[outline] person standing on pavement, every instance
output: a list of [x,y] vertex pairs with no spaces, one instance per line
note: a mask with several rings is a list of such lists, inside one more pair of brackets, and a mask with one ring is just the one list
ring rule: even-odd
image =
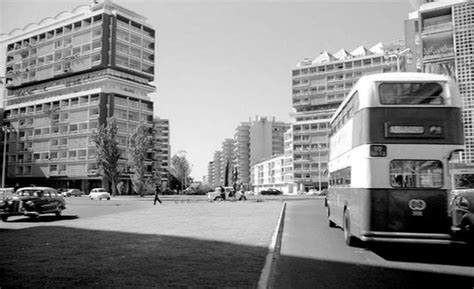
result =
[[160,191],[160,189],[159,185],[156,185],[156,188],[154,196],[154,205],[156,205],[157,200],[161,205],[162,203],[162,201],[160,200],[158,195]]

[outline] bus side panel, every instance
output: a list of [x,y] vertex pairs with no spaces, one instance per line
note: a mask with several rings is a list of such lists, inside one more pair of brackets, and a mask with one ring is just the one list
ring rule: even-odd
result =
[[371,189],[370,192],[372,205],[371,220],[371,225],[368,231],[392,232],[421,233],[449,233],[449,222],[447,216],[447,191],[436,189],[415,189],[417,190],[403,189],[399,190],[393,189]]

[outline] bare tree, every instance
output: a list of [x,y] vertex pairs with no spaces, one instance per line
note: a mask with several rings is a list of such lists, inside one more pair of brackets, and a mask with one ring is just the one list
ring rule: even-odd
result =
[[118,128],[115,118],[109,118],[106,124],[102,124],[97,131],[92,134],[92,140],[96,147],[97,157],[97,161],[100,173],[106,181],[111,182],[112,191],[112,195],[115,196],[117,192],[117,186],[118,178],[121,172],[118,163],[120,156],[120,151],[118,147],[118,142],[116,138]]

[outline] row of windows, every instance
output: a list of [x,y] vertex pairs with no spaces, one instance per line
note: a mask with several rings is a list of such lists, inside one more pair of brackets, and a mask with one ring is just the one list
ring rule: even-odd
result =
[[351,183],[351,167],[346,167],[348,168],[341,169],[330,173],[329,178],[329,184],[334,187],[349,187]]
[[342,110],[331,125],[331,135],[335,134],[338,130],[342,128],[347,121],[352,118],[354,113],[357,111],[358,107],[359,95],[358,91],[355,91],[350,100],[347,102]]
[[78,31],[82,29],[86,29],[93,25],[98,25],[102,24],[102,15],[96,15],[96,16],[78,21],[74,23],[63,26],[47,32],[24,39],[8,45],[7,51],[12,51],[31,47],[33,45],[39,44],[58,37],[61,37],[69,33]]
[[45,136],[60,134],[74,133],[83,131],[86,132],[89,130],[98,128],[98,121],[91,121],[87,122],[74,124],[64,125],[53,125],[51,128],[49,127],[34,129],[26,129],[18,130],[18,132],[13,132],[9,134],[9,140],[14,140],[18,138],[20,139]]
[[356,60],[351,61],[325,65],[293,70],[293,76],[317,73],[326,73],[329,71],[348,69],[359,68],[357,67],[367,66],[378,65],[384,62],[383,57],[377,56],[378,57],[364,59]]
[[67,150],[48,152],[36,153],[30,154],[26,154],[10,155],[9,159],[9,163],[28,163],[35,162],[56,160],[60,159],[64,160],[69,159],[92,159],[96,158],[96,149],[94,148],[87,149],[71,150]]
[[81,105],[96,104],[99,100],[99,94],[93,94],[91,95],[86,95],[78,97],[56,101],[35,105],[22,107],[5,111],[5,117],[7,118],[31,114],[48,113],[52,111],[56,111],[62,109],[67,109],[70,107],[75,107]]

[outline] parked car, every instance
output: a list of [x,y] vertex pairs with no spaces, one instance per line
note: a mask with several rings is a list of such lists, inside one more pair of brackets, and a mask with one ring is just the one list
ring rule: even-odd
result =
[[451,219],[451,226],[453,233],[464,236],[470,239],[470,241],[474,241],[474,189],[464,189],[460,190],[454,190],[451,192],[448,213]]
[[260,194],[263,195],[281,195],[282,193],[283,192],[279,190],[274,188],[271,188],[267,189],[260,191]]
[[89,197],[91,200],[95,198],[96,199],[100,200],[105,199],[110,200],[111,196],[104,188],[96,188],[92,189],[89,195]]
[[61,193],[63,196],[64,197],[69,197],[73,196],[75,197],[82,196],[83,192],[78,189],[68,189],[66,190],[61,192]]
[[[221,187],[217,187],[214,191],[208,193],[208,200],[211,201],[222,200]],[[224,187],[225,199],[229,199],[229,195],[231,195],[234,190],[233,187]]]
[[61,194],[56,191],[56,189],[48,187],[25,187],[17,190],[17,192],[6,199],[0,202],[0,214],[2,221],[6,221],[10,216],[25,215],[33,218],[37,218],[43,214],[54,214],[59,217],[64,209],[66,209],[66,204]]

